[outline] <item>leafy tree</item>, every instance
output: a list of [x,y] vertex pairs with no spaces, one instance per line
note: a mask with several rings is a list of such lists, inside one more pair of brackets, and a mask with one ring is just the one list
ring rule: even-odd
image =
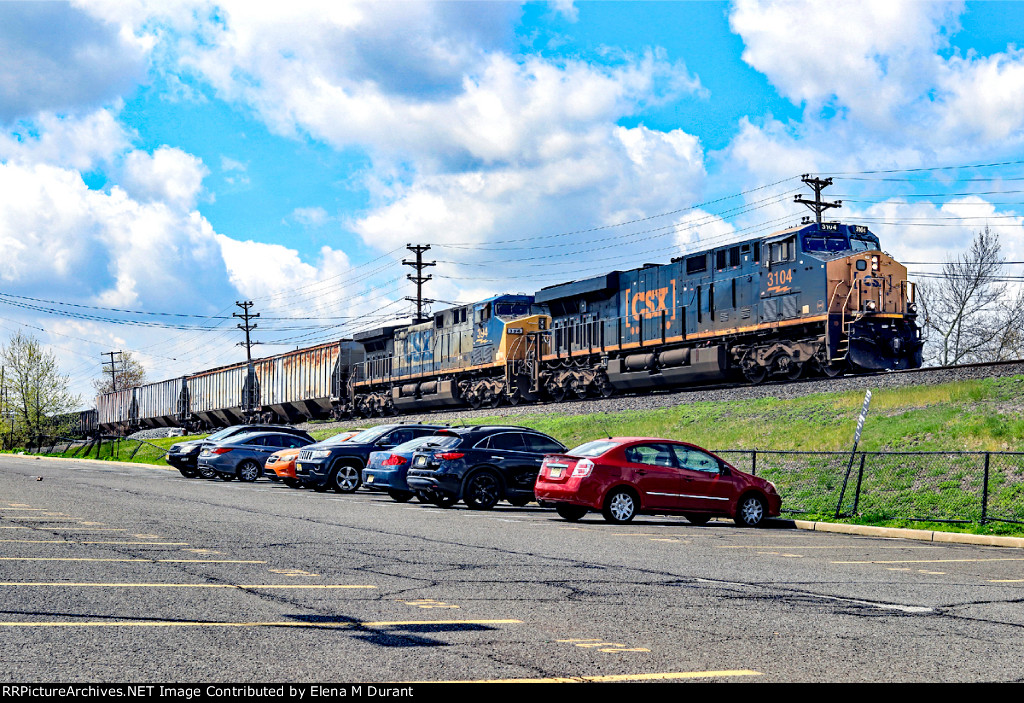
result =
[[925,354],[927,359],[941,365],[990,361],[1006,358],[1012,348],[1020,345],[1020,329],[1011,329],[1017,317],[1017,326],[1024,317],[1019,305],[1015,306],[1008,299],[1007,286],[1000,282],[1001,267],[1004,262],[998,237],[988,227],[976,234],[968,251],[953,259],[948,259],[937,282],[922,284],[919,289],[926,339]]
[[122,390],[142,385],[145,381],[145,371],[140,362],[135,359],[130,351],[122,351],[119,358],[114,360],[115,369],[114,378],[108,371],[93,381],[93,385],[99,395],[112,392],[114,388],[113,381],[116,377],[116,390]]
[[44,435],[59,433],[66,429],[58,426],[57,416],[71,412],[80,406],[81,398],[69,392],[69,377],[60,373],[54,355],[44,349],[36,338],[18,331],[0,351],[0,360],[3,366],[3,390],[4,410],[8,422],[13,421],[13,430],[5,428],[11,435],[12,444],[31,443],[37,442]]

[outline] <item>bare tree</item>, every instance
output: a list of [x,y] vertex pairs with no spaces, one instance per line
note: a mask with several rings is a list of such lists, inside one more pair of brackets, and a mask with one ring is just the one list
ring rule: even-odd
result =
[[919,296],[926,339],[925,354],[927,360],[943,365],[997,360],[1012,357],[1014,348],[1020,349],[1020,324],[1024,319],[1020,296],[1015,304],[1011,303],[1005,283],[1000,282],[1001,267],[1004,262],[998,236],[987,227],[976,234],[968,251],[953,259],[948,259],[938,280],[919,285]]
[[142,385],[145,381],[145,370],[139,361],[135,359],[130,351],[121,351],[119,360],[115,362],[114,377],[108,372],[93,380],[93,385],[99,395],[112,392],[115,386],[113,382],[116,377],[116,389],[122,390]]
[[57,416],[71,412],[80,406],[82,400],[69,392],[69,377],[60,373],[54,355],[43,348],[37,339],[18,331],[0,351],[4,371],[3,382],[5,405],[4,410],[13,420],[13,438],[16,443],[38,441],[42,436],[60,429],[53,425]]

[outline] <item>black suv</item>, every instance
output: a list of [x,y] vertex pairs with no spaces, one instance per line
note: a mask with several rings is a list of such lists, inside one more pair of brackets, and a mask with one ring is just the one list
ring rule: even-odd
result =
[[198,465],[198,459],[203,448],[213,445],[228,438],[239,434],[253,432],[276,432],[296,435],[305,438],[312,442],[313,438],[306,431],[285,425],[255,424],[242,424],[224,428],[213,433],[204,439],[190,440],[172,445],[166,456],[167,463],[177,468],[182,475],[187,478],[195,478],[201,476],[205,478],[212,478],[217,475],[215,471],[202,469]]
[[344,433],[308,446],[301,450],[295,465],[296,478],[304,485],[321,492],[332,488],[339,493],[352,493],[360,487],[362,469],[366,466],[369,454],[375,451],[391,448],[421,436],[433,434],[445,425],[395,424],[386,424],[367,429],[348,439],[340,439]]
[[522,506],[534,499],[534,486],[544,455],[552,453],[562,453],[567,450],[561,443],[546,435],[528,428],[512,426],[478,426],[448,429],[438,432],[438,441],[415,452],[407,476],[408,486],[424,499],[446,508],[462,499],[470,509],[489,510],[503,499],[516,506]]

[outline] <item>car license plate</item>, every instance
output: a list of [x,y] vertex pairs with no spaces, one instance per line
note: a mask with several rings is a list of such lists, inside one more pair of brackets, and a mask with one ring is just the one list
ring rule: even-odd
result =
[[366,483],[373,483],[374,479],[374,477],[372,474],[368,474],[366,479]]
[[299,473],[305,473],[306,469],[305,465],[301,464],[302,463],[297,463],[296,466],[296,472]]
[[416,466],[425,466],[427,463],[427,457],[423,456],[418,456],[420,457],[417,457],[415,462]]
[[561,477],[563,472],[563,468],[550,468],[549,471],[549,477],[553,479],[557,479]]

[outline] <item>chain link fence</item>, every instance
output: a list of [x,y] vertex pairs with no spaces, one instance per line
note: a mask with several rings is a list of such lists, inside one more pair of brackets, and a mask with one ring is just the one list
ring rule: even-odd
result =
[[1024,452],[812,452],[753,450],[724,450],[716,453],[739,469],[774,482],[783,500],[783,512],[794,515],[808,514],[940,522],[984,523],[997,521],[1024,524]]

